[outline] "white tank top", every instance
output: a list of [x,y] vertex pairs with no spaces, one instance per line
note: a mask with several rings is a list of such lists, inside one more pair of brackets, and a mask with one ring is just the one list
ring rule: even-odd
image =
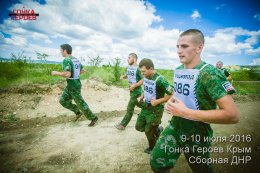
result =
[[[200,71],[208,65],[209,64],[205,64],[199,69],[189,69],[175,70],[174,75],[174,97],[178,98],[180,100],[189,108],[195,110],[199,110],[199,107],[195,91],[195,87],[196,81],[198,78]],[[195,121],[197,120],[189,119]]]
[[136,82],[136,77],[137,67],[129,66],[127,69],[127,73],[128,81],[129,85],[137,83]]
[[155,79],[157,80],[150,80],[146,78],[144,78],[144,96],[145,102],[149,104],[150,102],[151,104],[151,98],[157,99],[156,98],[156,81],[162,76],[159,76]]

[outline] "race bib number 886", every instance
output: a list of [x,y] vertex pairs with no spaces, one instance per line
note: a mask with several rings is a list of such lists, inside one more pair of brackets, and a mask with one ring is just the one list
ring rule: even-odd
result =
[[185,84],[174,82],[174,92],[178,92],[180,94],[184,94],[182,95],[188,96],[190,94],[189,87],[190,89],[190,85],[189,84]]

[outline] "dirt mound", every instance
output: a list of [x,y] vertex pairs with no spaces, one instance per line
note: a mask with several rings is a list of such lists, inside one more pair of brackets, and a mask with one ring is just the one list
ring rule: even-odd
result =
[[44,94],[50,92],[52,88],[50,85],[40,84],[22,84],[24,85],[14,86],[7,89],[2,89],[1,88],[0,93],[19,93],[23,94],[25,93],[30,94],[34,93],[39,94]]
[[99,90],[107,91],[111,88],[109,86],[105,84],[98,80],[84,80],[82,83],[96,90],[96,91]]
[[[0,93],[0,121],[5,121],[21,120],[40,117],[74,116],[74,113],[62,107],[59,103],[59,99],[66,84],[60,83],[52,86],[46,85],[19,86],[15,88],[11,88],[7,91]],[[125,110],[128,102],[129,96],[129,90],[112,86],[108,86],[97,80],[82,80],[82,88],[81,93],[83,97],[91,109],[94,113],[115,111],[121,111]]]

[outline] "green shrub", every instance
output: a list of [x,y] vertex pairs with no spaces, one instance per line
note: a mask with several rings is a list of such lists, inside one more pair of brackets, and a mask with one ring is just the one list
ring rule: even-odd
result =
[[16,64],[9,62],[3,63],[5,62],[0,62],[0,67],[1,65],[0,72],[0,78],[3,80],[13,80],[19,78],[23,73],[24,69],[20,66],[17,64]]
[[171,85],[173,85],[173,70],[159,69],[155,71],[157,71],[157,72],[166,78]]
[[235,71],[231,73],[231,75],[234,81],[259,81],[260,79],[260,73],[258,71],[251,69],[249,70],[245,70]]
[[[33,63],[29,63],[28,58],[21,53],[17,55],[11,53],[12,59],[10,62],[0,62],[0,89],[6,88],[12,86],[17,86],[27,84],[45,84],[52,85],[64,81],[64,78],[55,76],[51,76],[51,71],[61,71],[62,64],[53,64]],[[120,67],[121,61],[119,58],[115,58],[111,66],[111,64],[100,67],[96,66],[101,61],[98,57],[93,60],[93,66],[84,66],[85,73],[80,76],[80,80],[81,79],[95,78],[103,82],[108,85],[115,85],[121,87],[128,87],[128,83],[127,80],[120,80],[120,76],[126,73],[126,68]],[[260,83],[253,82],[249,83],[235,82],[238,81],[260,81],[260,72],[254,69],[252,70],[243,70],[232,72],[232,77],[235,81],[233,84],[237,91],[237,94],[249,94],[260,95]],[[168,80],[170,84],[173,84],[173,70],[159,69],[155,70],[162,75]],[[38,54],[39,56],[43,54]]]
[[114,78],[114,82],[116,82],[120,81],[120,77],[121,75],[120,71],[122,71],[120,69],[121,59],[117,58],[115,58],[113,62],[113,70]]
[[107,69],[101,68],[96,69],[92,74],[91,72],[90,76],[91,78],[95,78],[100,80],[104,82],[105,84],[110,85],[113,83],[113,73],[109,72]]

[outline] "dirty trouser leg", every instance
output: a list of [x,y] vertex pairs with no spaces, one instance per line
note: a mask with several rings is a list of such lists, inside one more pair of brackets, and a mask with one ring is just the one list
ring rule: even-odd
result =
[[[213,173],[212,164],[202,163],[196,163],[196,158],[205,158],[206,160],[211,157],[209,152],[202,153],[196,150],[198,148],[203,148],[212,146],[210,142],[200,141],[192,141],[191,138],[192,135],[200,135],[202,140],[207,136],[211,136],[211,131],[206,129],[207,126],[200,122],[193,122],[189,123],[189,120],[185,120],[184,119],[185,123],[181,123],[180,122],[181,126],[176,127],[170,124],[166,128],[162,133],[159,138],[151,154],[150,163],[152,170],[157,173],[166,172],[175,166],[177,160],[182,152],[183,152],[191,168],[194,173]],[[189,140],[184,140],[186,141],[181,140],[184,134]]]
[[133,115],[134,111],[134,109],[137,103],[137,99],[139,96],[140,95],[132,94],[130,95],[130,99],[128,103],[127,110],[127,111],[123,119],[120,124],[125,127],[127,126],[131,119]]
[[147,124],[145,130],[145,134],[147,138],[149,144],[149,148],[152,149],[153,149],[158,138],[158,126],[160,125],[155,125]]
[[138,131],[143,132],[145,131],[146,122],[145,115],[145,110],[143,109],[142,108],[140,114],[138,114],[138,117],[135,125],[135,129]]
[[76,106],[78,105],[73,104],[72,101],[73,98],[70,92],[67,88],[67,86],[63,91],[62,96],[60,98],[59,102],[63,107],[68,109],[72,111],[77,115],[80,114],[80,111],[78,107]]
[[177,141],[177,134],[173,126],[172,125],[168,125],[162,133],[157,141],[155,146],[153,150],[152,151],[150,159],[150,163],[152,170],[156,173],[169,173],[171,168],[175,167],[176,162],[179,157],[181,153],[180,151],[181,151]]
[[78,107],[83,113],[88,120],[94,120],[96,117],[90,109],[88,105],[84,100],[81,95],[80,90],[81,89],[76,89],[71,91],[71,95]]
[[[197,158],[205,159],[207,161],[209,160],[210,156],[209,148],[211,147],[211,142],[210,140],[206,140],[204,139],[209,139],[213,136],[213,132],[209,124],[208,124],[201,122],[193,122],[189,120],[183,120],[182,127],[181,129],[187,128],[186,129],[184,134],[187,138],[192,139],[192,137],[196,136],[196,140],[179,141],[181,146],[187,146],[191,149],[190,152],[184,152],[185,157],[188,162],[190,167],[194,173],[212,173],[213,171],[212,163],[210,162],[196,162]],[[201,149],[202,147],[204,152],[199,152],[198,149]]]
[[158,127],[161,122],[162,115],[164,110],[163,111],[163,107],[153,107],[147,112],[146,117],[146,119],[147,123],[145,128],[145,132],[149,145],[150,149],[153,149],[157,140],[159,136],[158,131]]
[[193,142],[188,144],[190,148],[196,146],[194,150],[191,150],[191,152],[187,152],[183,154],[185,155],[187,161],[188,161],[190,167],[194,173],[212,173],[213,171],[212,164],[210,163],[196,163],[197,158],[208,160],[209,160],[210,156],[210,152],[209,154],[208,149],[207,150],[205,153],[199,152],[196,151],[197,149],[198,148],[209,148],[209,145],[206,143],[195,143]]

